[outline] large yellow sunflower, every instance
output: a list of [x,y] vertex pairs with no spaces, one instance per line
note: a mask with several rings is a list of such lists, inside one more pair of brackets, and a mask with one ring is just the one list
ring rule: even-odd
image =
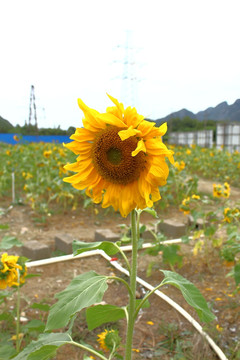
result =
[[143,116],[138,114],[135,108],[129,107],[125,109],[122,104],[108,94],[115,106],[107,108],[106,113],[101,113],[88,107],[78,98],[78,103],[85,116],[83,120],[84,128],[77,128],[75,133],[70,137],[73,141],[64,145],[78,155],[77,162],[65,165],[65,169],[76,172],[74,175],[63,179],[74,187],[81,190],[86,189],[86,194],[92,198],[95,203],[102,203],[103,209],[112,205],[115,211],[119,210],[122,216],[126,217],[134,208],[144,209],[152,206],[154,202],[160,200],[159,186],[165,186],[169,171],[165,160],[166,156],[173,163],[173,151],[167,149],[161,138],[167,131],[167,123],[155,128],[155,123],[146,121]]

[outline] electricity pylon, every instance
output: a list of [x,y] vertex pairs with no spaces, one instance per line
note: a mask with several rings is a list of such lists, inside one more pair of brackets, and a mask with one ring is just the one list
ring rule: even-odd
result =
[[35,98],[34,87],[35,86],[31,85],[30,97],[29,114],[29,125],[31,125],[31,124],[33,113],[34,112],[35,127],[37,128],[37,118],[36,107]]

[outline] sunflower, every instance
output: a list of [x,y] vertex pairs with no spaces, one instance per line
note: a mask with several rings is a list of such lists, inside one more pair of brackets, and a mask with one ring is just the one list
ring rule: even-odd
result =
[[152,207],[153,203],[161,198],[159,191],[159,186],[165,186],[169,171],[168,166],[165,161],[166,157],[173,163],[173,151],[167,149],[160,138],[167,132],[167,123],[162,124],[159,128],[155,127],[155,123],[146,121],[143,116],[138,114],[135,108],[128,107],[124,109],[123,105],[108,94],[115,106],[107,108],[106,113],[101,113],[88,107],[78,98],[78,103],[85,116],[83,120],[84,128],[77,128],[75,133],[70,137],[73,141],[64,145],[78,155],[76,163],[65,165],[65,169],[76,172],[76,174],[63,179],[77,189],[81,190],[85,189],[87,195],[91,197],[96,204],[102,202],[103,209],[113,205],[115,211],[119,210],[122,216],[126,217],[134,208],[143,209],[147,207]]

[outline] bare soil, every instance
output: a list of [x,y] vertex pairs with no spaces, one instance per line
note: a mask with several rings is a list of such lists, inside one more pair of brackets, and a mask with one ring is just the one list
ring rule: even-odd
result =
[[[183,266],[177,272],[195,284],[205,297],[216,316],[216,320],[205,328],[230,359],[232,354],[237,349],[240,331],[240,294],[232,294],[235,288],[233,278],[225,276],[230,270],[221,260],[217,251],[213,251],[207,259],[201,256],[194,257],[192,253],[192,244],[181,246],[181,251],[184,255]],[[150,298],[151,307],[142,310],[135,327],[133,348],[140,350],[134,353],[134,359],[171,359],[177,354],[176,341],[180,342],[184,356],[175,359],[213,360],[219,358],[205,341],[185,318],[165,302],[155,295]],[[0,232],[0,239],[5,235],[13,235],[25,243],[31,240],[37,240],[50,245],[54,253],[54,239],[57,233],[67,233],[74,238],[80,238],[84,241],[93,241],[96,228],[106,228],[120,232],[119,224],[125,223],[129,225],[129,218],[123,219],[118,215],[112,212],[106,213],[100,210],[97,215],[91,210],[81,210],[56,213],[46,217],[45,221],[41,221],[41,216],[36,214],[26,205],[21,206],[17,205],[0,217],[0,224],[9,224],[9,229]],[[112,265],[100,256],[93,256],[29,269],[29,272],[38,274],[42,276],[28,279],[26,283],[22,288],[23,297],[22,304],[22,313],[27,319],[42,318],[46,319],[46,314],[28,306],[35,302],[39,302],[51,304],[55,302],[54,294],[64,289],[76,275],[92,270],[100,274],[107,274],[114,273],[118,276],[121,276]],[[170,269],[162,261],[161,254],[154,256],[146,255],[143,250],[139,253],[138,276],[144,279],[152,285],[158,285],[162,279],[162,275],[159,269]],[[78,317],[74,330],[74,338],[78,341],[82,340],[90,343],[98,349],[97,334],[104,330],[104,326],[89,333],[86,325],[84,311]],[[108,290],[105,294],[103,301],[107,303],[122,306],[127,304],[127,294],[124,287],[121,283],[111,283]],[[170,286],[164,286],[162,291],[183,307],[199,322],[196,312],[190,308],[183,298],[179,290]],[[83,352],[79,349],[68,346],[60,348],[56,357],[57,360],[71,360],[83,358]],[[170,209],[163,214],[159,214],[160,218],[170,218],[186,222],[184,215],[175,209]],[[163,342],[168,343],[166,354],[160,355],[154,355],[154,349],[163,349]],[[115,326],[124,340],[124,322],[120,321]],[[155,220],[147,214],[143,214],[142,223],[149,224]],[[1,202],[1,208],[7,209],[10,203],[9,198]],[[137,296],[142,297],[146,290],[138,285]],[[147,277],[147,269],[150,262],[154,263],[150,277]],[[186,339],[192,343],[191,352],[187,351]],[[202,190],[209,190],[209,184],[202,183]],[[152,320],[153,325],[146,324]],[[21,250],[15,248],[16,253]]]

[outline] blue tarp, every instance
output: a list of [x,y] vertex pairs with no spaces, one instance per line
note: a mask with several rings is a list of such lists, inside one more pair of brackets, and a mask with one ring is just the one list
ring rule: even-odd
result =
[[[4,142],[10,144],[24,143],[35,142],[54,143],[66,143],[70,142],[69,136],[59,135],[41,135],[37,136],[31,135],[26,135],[22,136],[18,134],[0,134],[0,142]],[[19,141],[14,140],[14,135],[15,135],[21,140]]]

